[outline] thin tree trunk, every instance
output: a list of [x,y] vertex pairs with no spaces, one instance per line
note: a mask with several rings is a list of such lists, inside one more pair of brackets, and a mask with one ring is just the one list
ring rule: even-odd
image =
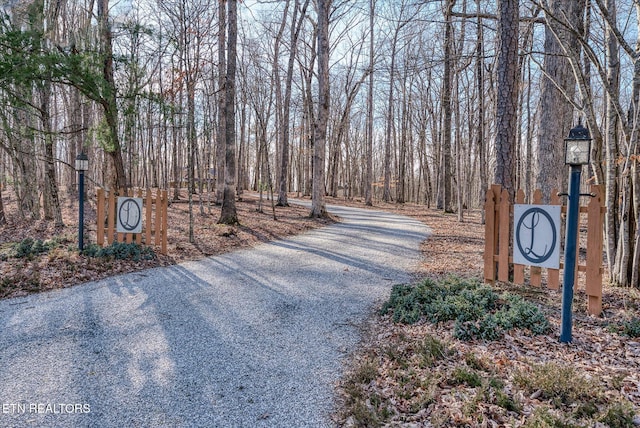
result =
[[40,114],[45,145],[45,181],[44,185],[45,213],[45,219],[50,220],[54,220],[55,227],[64,227],[63,221],[54,161],[56,157],[51,122],[50,108],[51,86],[51,82],[44,82],[43,86],[40,91],[41,102],[40,105]]
[[444,212],[449,213],[453,213],[452,188],[451,156],[452,124],[452,110],[451,105],[452,81],[453,45],[453,39],[452,10],[455,4],[456,0],[447,0],[445,19],[444,60],[444,69],[442,97],[443,118],[442,133],[442,153],[443,171],[442,175],[443,205]]
[[606,6],[611,13],[612,22],[606,26],[605,39],[607,61],[607,70],[606,113],[605,142],[605,169],[604,173],[606,190],[605,203],[607,207],[605,226],[605,249],[609,270],[609,280],[613,282],[616,268],[616,257],[619,235],[618,222],[619,205],[618,192],[618,164],[617,160],[619,151],[618,144],[618,130],[620,124],[616,106],[612,94],[620,94],[620,69],[619,46],[611,26],[616,24],[616,0],[606,0]]
[[3,186],[4,184],[0,178],[0,226],[6,225],[7,223],[4,207],[2,195]]
[[290,173],[289,160],[290,135],[289,128],[290,114],[292,93],[293,73],[299,35],[305,18],[309,0],[305,0],[300,11],[300,18],[296,17],[300,7],[299,0],[296,0],[292,22],[295,27],[291,32],[290,45],[290,51],[287,69],[285,92],[283,103],[283,114],[282,118],[281,155],[278,195],[277,206],[288,206],[287,193],[289,187],[288,178]]
[[369,0],[369,80],[367,100],[367,132],[365,148],[365,181],[364,185],[365,201],[365,205],[369,206],[373,206],[373,117],[374,79],[374,24],[375,0]]
[[382,201],[391,203],[392,199],[390,187],[391,185],[391,155],[392,133],[394,126],[394,104],[395,66],[398,34],[401,28],[397,28],[394,35],[392,42],[391,61],[390,70],[389,91],[386,122],[386,127],[384,151],[383,178],[383,190]]
[[226,56],[225,52],[226,36],[226,2],[229,0],[219,0],[218,5],[218,83],[218,120],[216,138],[216,194],[215,201],[216,205],[222,204],[223,198],[225,175],[226,126],[225,123],[226,114],[225,110],[226,96],[225,83],[226,67]]
[[[476,47],[476,76],[478,88],[478,119],[477,142],[476,140],[479,170],[480,186],[480,191],[479,200],[480,206],[484,206],[488,186],[486,160],[486,149],[484,141],[485,129],[484,120],[485,122],[485,101],[484,78],[484,36],[482,19],[480,17],[480,0],[476,0],[476,6],[478,13],[477,23],[478,39]],[[485,212],[481,209],[481,223],[485,225]]]

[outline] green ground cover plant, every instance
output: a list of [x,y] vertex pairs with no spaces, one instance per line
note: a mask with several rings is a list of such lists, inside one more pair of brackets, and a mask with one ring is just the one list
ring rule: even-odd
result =
[[472,340],[476,339],[493,340],[501,339],[504,333],[513,329],[526,329],[535,335],[544,334],[549,330],[549,322],[537,306],[518,295],[507,293],[498,294],[489,286],[482,284],[478,280],[450,277],[438,282],[428,279],[417,285],[394,285],[390,298],[383,306],[381,314],[391,313],[394,321],[400,323],[413,324],[422,319],[435,323],[454,321],[454,337],[463,340]]

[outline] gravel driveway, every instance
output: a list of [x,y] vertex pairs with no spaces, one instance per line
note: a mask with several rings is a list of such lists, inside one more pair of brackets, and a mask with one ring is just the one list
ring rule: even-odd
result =
[[406,217],[381,212],[340,207],[329,207],[343,222],[294,237],[199,261],[123,275],[51,292],[0,301],[0,427],[319,427],[332,426],[333,387],[340,375],[344,359],[357,345],[359,338],[358,325],[371,313],[373,305],[386,298],[393,284],[411,280],[408,274],[420,259],[419,245],[430,233],[424,224]]

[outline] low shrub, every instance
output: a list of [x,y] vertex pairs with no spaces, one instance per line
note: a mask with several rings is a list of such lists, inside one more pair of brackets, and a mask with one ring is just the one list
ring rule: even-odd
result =
[[627,335],[635,338],[640,337],[640,318],[636,317],[631,319],[624,322],[622,328],[622,332]]
[[635,414],[633,406],[627,402],[617,402],[609,406],[606,411],[599,420],[607,426],[611,428],[622,428],[634,426],[634,420]]
[[135,243],[126,243],[114,242],[114,243],[104,248],[97,245],[93,244],[85,248],[82,253],[83,255],[94,258],[103,258],[121,260],[130,260],[137,261],[154,259],[157,256],[151,247],[145,247]]
[[14,246],[14,257],[19,258],[29,258],[47,252],[54,247],[54,243],[50,242],[44,242],[40,239],[26,238]]
[[533,334],[543,334],[549,331],[549,323],[538,307],[519,296],[506,293],[499,295],[492,288],[477,281],[457,278],[450,278],[438,282],[428,279],[418,285],[394,285],[390,298],[382,307],[382,314],[392,313],[394,322],[412,324],[424,319],[434,323],[454,321],[454,336],[461,340],[471,340],[475,339],[494,340],[501,338],[505,332],[515,328],[528,329]]

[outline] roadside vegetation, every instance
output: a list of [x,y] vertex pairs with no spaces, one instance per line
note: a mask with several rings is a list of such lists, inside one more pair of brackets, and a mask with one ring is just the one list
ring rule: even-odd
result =
[[[632,427],[640,425],[640,343],[635,342],[638,318],[604,320],[579,316],[574,343],[570,345],[558,344],[558,307],[549,301],[547,292],[534,293],[510,284],[486,285],[475,279],[445,277],[437,280],[428,279],[414,285],[396,285],[371,326],[365,349],[355,356],[349,374],[344,377],[340,388],[342,408],[336,418],[340,426],[374,427],[379,426],[429,426],[438,427],[461,426],[562,427]],[[630,306],[636,307],[640,300],[638,293],[631,293]]]

